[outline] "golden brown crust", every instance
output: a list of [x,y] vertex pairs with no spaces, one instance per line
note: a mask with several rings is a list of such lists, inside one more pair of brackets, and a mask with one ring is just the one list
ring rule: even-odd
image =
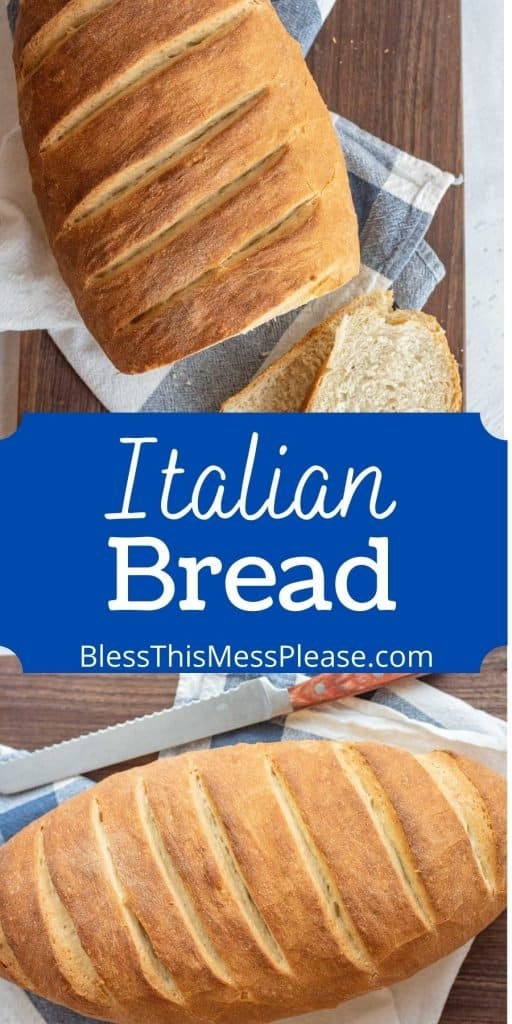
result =
[[63,8],[71,2],[71,0],[20,0],[15,36],[14,55],[15,65],[18,71],[21,71],[21,56],[27,44],[34,38],[38,31],[42,28]]
[[505,896],[507,882],[507,822],[506,818],[507,792],[506,781],[484,766],[475,764],[472,760],[461,755],[453,755],[457,765],[477,791],[485,805],[490,820],[495,843],[496,891],[498,896]]
[[463,944],[496,917],[505,905],[505,797],[503,780],[477,763],[441,752],[420,756],[375,744],[344,744],[324,741],[226,747],[161,761],[111,778],[28,827],[0,850],[0,973],[82,1013],[124,1024],[257,1024],[336,1005],[356,995],[401,980]]
[[[31,3],[22,8],[17,31],[16,54],[20,116],[35,191],[60,269],[85,321],[117,367],[132,374],[173,361],[249,328],[346,282],[360,269],[357,227],[343,157],[327,111],[303,61],[298,45],[288,36],[268,0],[190,0],[178,5],[149,0],[141,7],[137,0],[69,0],[65,5],[48,1],[42,18]],[[68,72],[78,65],[84,69],[80,77]],[[263,277],[254,288],[254,275]]]
[[[0,918],[6,942],[32,989],[85,1015],[102,1017],[102,1007],[81,997],[61,971],[50,942],[38,892],[37,839],[41,826],[37,821],[16,837],[16,843],[8,843],[2,850],[2,883],[0,887]],[[39,943],[43,936],[44,956],[39,959]],[[19,871],[19,864],[23,862],[23,872]]]
[[[158,995],[147,982],[134,951],[132,940],[125,926],[121,910],[106,876],[93,829],[92,816],[94,805],[88,794],[81,798],[81,813],[74,814],[72,804],[64,805],[61,823],[50,818],[45,829],[45,842],[49,868],[57,891],[75,922],[82,946],[87,955],[93,958],[108,990],[114,999],[120,994],[130,1012],[142,1012],[145,1001],[153,998],[158,1006]],[[87,857],[76,856],[79,850],[87,850]]]
[[468,938],[486,926],[500,912],[500,900],[487,890],[475,860],[466,833],[452,808],[424,768],[413,756],[402,751],[399,758],[388,748],[363,743],[360,749],[394,805],[406,834],[414,858],[421,867],[421,876],[433,904],[437,930],[420,941],[416,950],[409,945],[407,958],[418,970],[424,963],[424,956],[430,961],[444,955],[461,944],[460,937],[463,931]]

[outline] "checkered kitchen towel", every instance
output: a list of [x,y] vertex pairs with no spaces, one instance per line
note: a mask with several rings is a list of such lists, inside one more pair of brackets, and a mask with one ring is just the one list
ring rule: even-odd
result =
[[[33,199],[19,130],[6,137],[0,152],[0,331],[46,328],[71,364],[107,408],[113,411],[214,411],[223,400],[245,385],[272,351],[276,356],[352,294],[393,284],[397,302],[402,307],[421,308],[445,271],[424,237],[442,197],[454,180],[453,176],[408,155],[370,135],[338,115],[332,116],[345,152],[360,229],[363,266],[361,276],[346,289],[311,304],[301,314],[292,313],[165,369],[130,378],[117,372],[82,323],[71,296],[59,276]],[[307,52],[332,6],[334,0],[273,0],[283,22]],[[11,26],[15,23],[18,0],[10,0],[8,9]]]
[[[216,737],[193,745],[197,749],[241,742],[300,740],[311,738],[351,740],[374,740],[420,752],[440,747],[471,756],[504,775],[506,768],[506,725],[422,683],[409,682],[377,691],[367,698],[355,698],[292,714],[283,719]],[[465,947],[400,985],[355,1000],[335,1010],[295,1018],[290,1024],[437,1024],[448,994],[469,947]],[[0,799],[0,843],[7,840],[24,826],[91,784],[79,779],[16,798]],[[86,1024],[85,1019],[0,981],[0,1024]],[[176,703],[208,697],[228,690],[253,676],[185,675],[180,678]],[[287,686],[299,681],[299,677],[280,675],[271,677],[274,685]],[[9,751],[0,747],[0,755]]]

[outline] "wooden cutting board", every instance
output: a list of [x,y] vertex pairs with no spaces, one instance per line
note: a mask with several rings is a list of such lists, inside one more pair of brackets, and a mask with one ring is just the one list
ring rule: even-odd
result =
[[[328,106],[396,146],[457,174],[462,172],[463,154],[462,137],[460,0],[338,0],[310,55],[309,64]],[[42,333],[25,334],[21,341],[19,411],[101,411],[102,407],[66,362],[47,335]],[[445,327],[453,352],[462,364],[464,337],[463,239],[463,189],[453,187],[443,201],[427,239],[446,266],[447,274],[426,307]]]

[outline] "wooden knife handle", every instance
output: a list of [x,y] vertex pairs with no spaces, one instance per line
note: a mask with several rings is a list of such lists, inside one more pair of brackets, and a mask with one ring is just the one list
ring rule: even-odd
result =
[[347,674],[323,674],[317,675],[300,684],[289,688],[290,700],[294,710],[363,693],[406,678],[415,678],[410,674],[392,674],[351,673]]

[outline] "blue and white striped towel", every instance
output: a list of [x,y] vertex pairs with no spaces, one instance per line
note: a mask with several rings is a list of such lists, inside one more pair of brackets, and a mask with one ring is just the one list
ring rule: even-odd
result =
[[[364,740],[371,739],[419,752],[439,747],[465,753],[502,774],[506,772],[506,727],[504,723],[421,683],[410,682],[377,691],[368,699],[354,698],[312,710],[298,712],[280,720],[195,743],[196,748],[213,747],[239,742],[302,740],[310,738]],[[335,1010],[305,1015],[285,1024],[438,1024],[447,996],[469,947],[467,946],[400,985],[355,1000]],[[24,826],[91,784],[82,778],[16,798],[0,798],[0,843],[6,841]],[[29,995],[5,982],[0,982],[0,1024],[86,1024],[85,1018]],[[180,677],[176,703],[207,697],[228,690],[253,676],[185,675]],[[291,686],[299,677],[283,675],[271,677],[274,685]],[[0,755],[9,753],[8,749],[0,747]]]
[[[218,409],[222,401],[247,383],[271,352],[274,358],[351,295],[393,284],[397,303],[404,308],[421,308],[445,273],[443,266],[424,238],[443,195],[454,181],[454,177],[379,140],[338,115],[332,117],[345,152],[360,229],[363,267],[361,275],[348,287],[309,305],[300,314],[292,313],[172,366],[134,377],[118,374],[82,323],[71,296],[62,281],[46,241],[32,193],[19,129],[6,136],[0,149],[0,332],[46,328],[71,364],[106,407],[112,411],[212,411]],[[287,28],[307,52],[333,5],[335,0],[274,0],[275,7]],[[10,26],[14,26],[19,0],[8,0]]]

